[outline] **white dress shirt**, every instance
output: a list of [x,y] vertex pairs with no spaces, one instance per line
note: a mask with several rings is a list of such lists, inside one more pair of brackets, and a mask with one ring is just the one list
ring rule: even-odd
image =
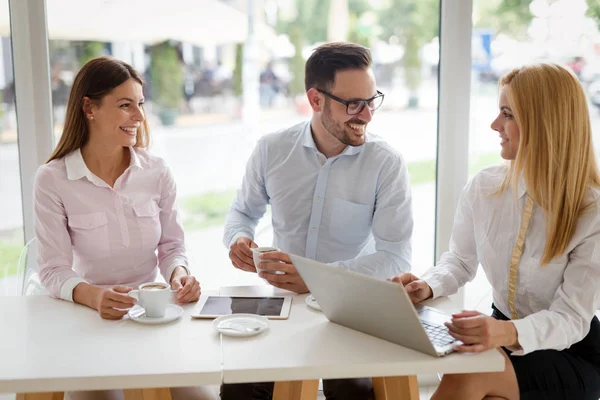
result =
[[[600,189],[588,189],[585,201],[592,204],[579,218],[576,230],[563,254],[551,260],[550,264],[543,266],[539,265],[546,243],[546,223],[544,212],[535,203],[519,266],[515,304],[517,312],[521,319],[514,320],[521,349],[516,351],[513,355],[521,355],[544,349],[563,350],[582,340],[588,333],[591,321],[600,303],[600,214],[599,207]],[[516,242],[526,197],[526,188],[523,180],[519,183],[518,194],[509,189],[499,196],[494,194],[500,186],[507,171],[507,165],[498,165],[481,170],[466,186],[461,196],[456,214],[448,252],[443,254],[438,264],[427,271],[422,277],[432,288],[434,297],[452,294],[475,277],[478,264],[482,266],[493,289],[493,300],[496,307],[505,315],[510,316],[508,301],[508,287],[510,259]]]
[[248,163],[242,185],[226,219],[223,243],[229,248],[239,236],[254,238],[254,229],[270,203],[272,210],[272,224],[274,232],[274,245],[284,251],[380,278],[386,278],[410,269],[413,223],[411,197],[406,166],[399,154],[383,141],[370,133],[362,146],[355,147],[349,146],[338,156],[327,158],[318,151],[312,136],[311,124],[306,122],[280,132],[264,136],[259,141]]

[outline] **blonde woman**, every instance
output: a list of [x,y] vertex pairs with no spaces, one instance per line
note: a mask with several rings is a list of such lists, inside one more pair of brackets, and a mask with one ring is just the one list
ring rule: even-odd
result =
[[[181,303],[197,301],[200,295],[200,283],[188,271],[183,231],[175,204],[176,190],[172,174],[162,159],[152,155],[146,150],[149,140],[148,129],[144,113],[143,81],[139,73],[126,63],[109,57],[100,57],[87,62],[76,76],[68,101],[65,125],[59,143],[47,163],[39,168],[35,181],[34,200],[40,277],[51,296],[84,305],[96,310],[104,319],[120,319],[135,302],[127,293],[142,283],[156,280],[158,273],[178,291],[177,300]],[[123,393],[100,392],[83,397],[72,393],[71,398],[119,398]]]
[[500,135],[501,155],[510,164],[486,168],[479,172],[464,189],[458,207],[448,252],[420,278],[410,274],[400,274],[392,279],[404,285],[415,303],[429,298],[452,294],[474,277],[480,263],[493,288],[493,317],[473,311],[463,311],[454,315],[447,326],[452,336],[465,343],[455,349],[460,352],[478,352],[497,347],[505,359],[505,371],[496,373],[445,375],[432,399],[560,399],[597,400],[600,396],[600,323],[594,315],[600,303],[600,180],[593,150],[586,97],[576,77],[560,65],[540,64],[517,68],[500,79],[499,114],[491,126]]

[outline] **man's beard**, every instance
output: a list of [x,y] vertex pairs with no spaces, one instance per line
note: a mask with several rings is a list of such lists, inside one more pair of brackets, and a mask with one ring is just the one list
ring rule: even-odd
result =
[[[346,123],[340,122],[335,121],[332,117],[329,102],[326,102],[324,111],[321,115],[321,122],[322,124],[328,132],[342,143],[348,146],[358,147],[364,144],[364,136],[354,139],[347,131],[347,127]],[[365,122],[358,119],[352,119],[346,122],[349,123],[361,125],[366,125]]]

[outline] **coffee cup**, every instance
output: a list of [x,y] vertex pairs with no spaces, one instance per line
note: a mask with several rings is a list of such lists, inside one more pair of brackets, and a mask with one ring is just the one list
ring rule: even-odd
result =
[[256,247],[251,249],[253,253],[253,260],[258,274],[259,273],[264,272],[268,273],[277,274],[285,274],[281,271],[271,270],[266,270],[259,267],[261,262],[279,262],[279,260],[260,259],[260,255],[266,253],[280,251],[280,249],[273,247]]
[[171,289],[170,285],[162,282],[150,282],[140,285],[138,290],[133,290],[128,293],[128,295],[137,299],[139,301],[136,303],[145,309],[145,315],[149,318],[161,318],[165,315],[168,304],[173,303],[172,296],[176,291]]

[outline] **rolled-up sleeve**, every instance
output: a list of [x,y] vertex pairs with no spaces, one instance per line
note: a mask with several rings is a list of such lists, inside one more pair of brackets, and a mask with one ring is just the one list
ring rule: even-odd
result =
[[159,268],[162,275],[168,283],[173,272],[178,266],[184,267],[189,275],[188,263],[188,259],[186,255],[185,238],[183,228],[176,201],[176,186],[174,178],[170,169],[165,164],[161,179],[161,197],[159,203],[160,211],[161,235],[158,245],[158,252]]
[[68,229],[66,214],[60,197],[56,190],[53,172],[43,165],[37,172],[34,185],[34,200],[35,232],[37,240],[37,257],[39,268],[40,280],[52,297],[59,298],[69,301],[73,301],[72,296],[73,289],[80,283],[85,281],[72,269],[73,257],[72,243]]
[[589,235],[569,253],[569,261],[563,275],[563,282],[559,287],[548,310],[544,310],[530,315],[522,319],[512,321],[517,329],[518,338],[521,349],[512,353],[516,355],[524,355],[534,351],[544,349],[563,350],[582,340],[589,332],[591,321],[600,303],[600,220],[597,216],[595,223],[591,228]]

